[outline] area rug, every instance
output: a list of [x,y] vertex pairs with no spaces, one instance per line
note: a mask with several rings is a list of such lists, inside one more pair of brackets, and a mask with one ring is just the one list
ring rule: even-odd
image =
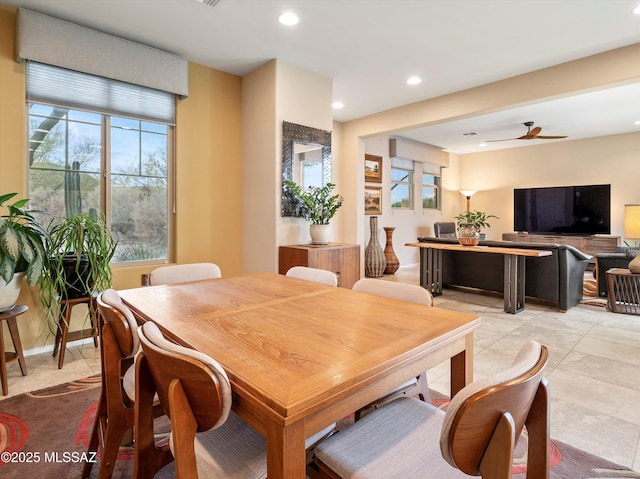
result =
[[[99,458],[88,458],[85,454],[97,405],[100,383],[99,377],[92,377],[21,395],[0,401],[0,477],[4,479],[19,479],[33,477],[62,479],[80,477],[85,460],[95,460],[91,477],[97,477]],[[615,478],[640,479],[640,474],[557,441],[551,441],[551,479],[576,479]],[[133,456],[131,447],[121,447],[112,479],[131,479],[133,467]],[[513,471],[515,479],[526,478],[526,435],[518,445]],[[449,400],[433,391],[433,403],[445,409]],[[170,468],[159,473],[156,477],[172,477]]]
[[[585,273],[585,278],[583,282],[583,299],[581,300],[581,304],[606,308],[607,306],[607,298],[599,297],[598,291],[597,280],[592,278],[587,278]],[[592,273],[587,273],[590,275]]]
[[[599,478],[614,479],[633,479],[640,478],[640,473],[631,470],[558,441],[551,439],[550,444],[550,479],[594,479]],[[526,479],[526,466],[528,437],[525,428],[516,446],[512,471],[513,479]],[[449,403],[449,398],[437,392],[431,390],[432,404],[445,411]]]
[[[94,462],[90,478],[97,478],[100,458],[98,454],[95,458],[86,453],[98,403],[101,383],[99,375],[20,395],[0,401],[0,479],[45,478],[65,479],[70,478],[80,478],[85,462],[90,461]],[[121,446],[112,479],[131,479],[133,470],[133,448]],[[164,471],[156,477],[171,477],[170,471]]]

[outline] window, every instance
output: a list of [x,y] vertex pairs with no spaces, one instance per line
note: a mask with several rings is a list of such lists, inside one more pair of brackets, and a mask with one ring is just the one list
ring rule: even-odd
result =
[[391,204],[392,208],[405,209],[412,209],[413,207],[412,199],[413,193],[413,170],[391,167]]
[[440,176],[427,173],[422,173],[422,205],[423,209],[440,209]]
[[38,97],[38,89],[28,83],[29,135],[29,187],[30,207],[58,216],[102,211],[119,243],[113,262],[150,261],[167,260],[169,256],[170,223],[169,216],[169,172],[172,161],[173,127],[170,122],[149,120],[147,115],[109,111],[99,108],[77,108],[78,98],[74,98],[62,107],[60,102],[33,101]]

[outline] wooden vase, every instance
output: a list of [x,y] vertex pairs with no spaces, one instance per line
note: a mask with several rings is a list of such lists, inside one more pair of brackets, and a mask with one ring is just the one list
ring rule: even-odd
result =
[[395,227],[382,227],[385,231],[386,235],[386,243],[384,251],[386,262],[386,266],[383,274],[394,274],[398,270],[399,266],[399,260],[393,248],[393,242],[392,238]]

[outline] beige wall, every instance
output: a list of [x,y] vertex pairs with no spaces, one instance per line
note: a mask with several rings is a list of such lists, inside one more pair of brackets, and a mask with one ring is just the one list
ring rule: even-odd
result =
[[497,215],[500,219],[491,221],[492,227],[486,231],[488,239],[500,239],[502,232],[513,232],[513,188],[599,184],[611,184],[611,207],[612,235],[623,236],[623,210],[626,203],[640,203],[640,190],[637,186],[638,156],[640,149],[640,133],[630,133],[588,139],[541,144],[536,146],[507,149],[461,156],[461,182],[478,191],[471,199],[472,209],[477,209]]
[[298,218],[282,218],[280,201],[281,189],[281,160],[282,121],[286,121],[324,130],[332,130],[332,82],[328,78],[278,60],[273,60],[243,78],[243,138],[244,220],[243,255],[245,272],[266,271],[276,272],[278,268],[278,245],[309,242],[307,223]]
[[[178,102],[177,110],[175,187],[176,191],[176,232],[174,240],[175,259],[179,262],[211,261],[219,264],[225,276],[242,273],[242,135],[241,120],[242,90],[241,78],[195,64],[189,64],[189,97]],[[5,193],[16,191],[24,195],[27,189],[26,153],[27,146],[24,64],[16,64],[14,50],[15,26],[15,8],[0,5],[0,129],[0,192]],[[26,350],[39,348],[53,340],[42,328],[37,289],[24,287],[19,300],[32,308],[20,318],[19,325],[23,346]],[[127,267],[115,266],[114,271],[114,288],[122,289],[140,286],[141,274],[150,272],[152,267]]]
[[[345,205],[342,217],[343,241],[358,243],[364,246],[368,237],[368,227],[362,210],[361,197],[364,185],[363,178],[363,162],[366,140],[415,127],[439,123],[527,104],[640,80],[640,43],[600,54],[467,90],[419,102],[347,122],[343,125],[340,156],[349,160],[340,165],[340,179],[345,188]],[[456,168],[455,159],[460,161],[458,183],[460,187],[471,188],[467,181],[472,175],[481,174],[483,178],[504,177],[502,170],[494,172],[490,153],[486,153],[479,162],[464,161],[464,156],[450,155],[450,166]],[[555,184],[577,184],[575,169],[579,161],[572,155],[561,154],[554,160],[560,164],[547,174],[553,175]],[[522,168],[518,170],[518,178],[536,177],[539,161],[533,160],[522,162]],[[607,169],[609,155],[603,150],[599,165],[593,164],[588,183],[602,177],[597,173]],[[512,218],[504,215],[501,221],[488,231],[490,237],[496,236],[502,231],[511,229]],[[614,187],[615,194],[630,202],[634,195],[625,185]],[[472,200],[472,208],[483,209],[487,197],[479,192]],[[464,197],[452,195],[452,201],[457,201],[459,211],[464,209]],[[458,188],[453,174],[447,181],[448,187]],[[491,199],[492,204],[506,200],[503,195]],[[410,256],[407,262],[417,262],[417,254],[413,253],[413,261]],[[633,165],[625,163],[623,168],[630,169]]]

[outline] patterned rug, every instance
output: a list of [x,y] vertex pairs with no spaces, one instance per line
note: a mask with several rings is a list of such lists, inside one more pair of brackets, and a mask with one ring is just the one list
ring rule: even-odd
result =
[[[635,479],[640,478],[640,473],[631,470],[558,441],[551,439],[550,444],[550,479],[595,479],[599,478],[614,479]],[[512,471],[513,479],[526,479],[526,467],[528,439],[525,428],[516,446]],[[449,403],[449,398],[437,392],[431,391],[432,403],[445,411]]]
[[[99,457],[92,458],[85,455],[99,394],[100,380],[96,376],[21,395],[0,401],[0,478],[5,479],[20,479],[33,477],[62,479],[79,478],[86,460],[94,460],[91,478],[97,477]],[[551,441],[551,479],[593,479],[597,478],[640,479],[640,474],[557,441]],[[133,468],[131,447],[122,447],[113,474],[113,479],[127,479],[131,477]],[[514,478],[524,479],[526,475],[526,437],[524,434],[517,447],[513,470]],[[438,407],[446,408],[449,400],[436,392],[432,392],[433,401]],[[171,464],[157,475],[156,479],[172,477]]]
[[[86,453],[97,407],[101,384],[100,377],[95,376],[24,394],[0,401],[0,479],[45,478],[65,479],[70,478],[80,478],[85,462],[90,461],[94,462],[90,478],[97,478],[100,458],[88,456]],[[121,446],[112,479],[131,479],[133,470],[133,448]],[[168,469],[155,477],[159,478],[174,477]]]
[[[598,291],[597,280],[593,278],[591,272],[587,272],[585,275],[585,278],[583,282],[583,298],[580,303],[593,306],[597,306],[605,308],[607,307],[607,298],[599,297]],[[587,275],[592,276],[587,278]]]

